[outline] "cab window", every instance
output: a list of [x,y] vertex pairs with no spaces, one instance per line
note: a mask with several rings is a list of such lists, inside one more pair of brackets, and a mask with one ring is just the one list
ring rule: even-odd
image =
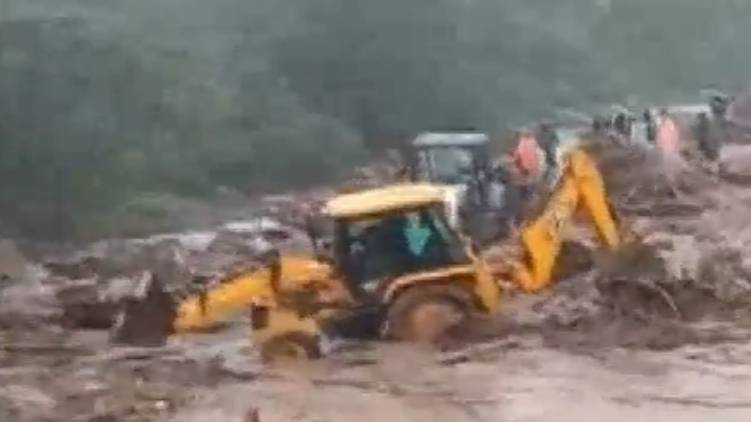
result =
[[443,217],[441,208],[437,206],[388,216],[340,223],[340,233],[338,237],[341,241],[339,255],[348,278],[357,284],[360,289],[372,290],[382,281],[413,272],[463,263],[468,260],[454,233],[450,230]]

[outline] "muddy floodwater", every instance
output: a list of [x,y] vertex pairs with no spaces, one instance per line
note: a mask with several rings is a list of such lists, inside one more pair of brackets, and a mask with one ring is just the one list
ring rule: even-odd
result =
[[382,353],[394,361],[383,361],[368,368],[340,368],[321,378],[273,381],[264,386],[238,387],[226,390],[230,397],[215,399],[228,405],[240,397],[256,397],[269,421],[303,420],[308,421],[394,420],[401,421],[594,421],[604,418],[613,421],[706,421],[716,418],[733,421],[747,421],[751,412],[751,367],[748,363],[749,348],[732,346],[694,347],[659,353],[610,350],[590,355],[576,354],[527,344],[514,350],[492,353],[484,357],[450,365],[427,362],[408,352]]
[[201,391],[195,401],[174,416],[174,421],[207,421],[240,420],[252,404],[264,421],[568,421],[667,421],[705,421],[709,420],[748,421],[751,414],[751,343],[746,332],[726,324],[703,323],[695,329],[707,332],[719,331],[732,332],[734,339],[729,342],[693,344],[662,351],[588,346],[571,348],[551,346],[544,335],[530,333],[474,344],[445,352],[427,351],[413,345],[379,344],[346,344],[329,360],[306,366],[260,371],[256,382],[230,382],[210,391]]
[[167,347],[156,349],[111,348],[101,332],[79,332],[54,339],[51,332],[43,339],[14,334],[14,348],[5,348],[0,356],[0,421],[155,421],[208,422],[251,421],[254,412],[261,421],[535,421],[634,421],[748,421],[751,409],[751,334],[733,324],[704,322],[693,328],[707,332],[721,331],[728,340],[699,342],[665,350],[637,348],[555,345],[542,333],[522,333],[441,351],[423,349],[418,346],[370,342],[335,342],[331,357],[314,363],[270,368],[261,366],[246,338],[242,324],[220,334],[174,338]]

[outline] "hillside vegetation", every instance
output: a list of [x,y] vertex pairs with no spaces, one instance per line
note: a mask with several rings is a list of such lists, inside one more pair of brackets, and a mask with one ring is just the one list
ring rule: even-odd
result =
[[397,146],[418,130],[429,128],[474,127],[496,133],[563,107],[585,108],[613,101],[657,101],[693,98],[699,89],[711,86],[734,90],[749,82],[751,2],[744,0],[569,0],[285,0],[127,0],[0,0],[0,229],[10,235],[63,239],[118,234],[123,218],[147,218],[164,214],[159,198],[211,200],[220,187],[245,194],[310,186],[335,180],[382,148]]

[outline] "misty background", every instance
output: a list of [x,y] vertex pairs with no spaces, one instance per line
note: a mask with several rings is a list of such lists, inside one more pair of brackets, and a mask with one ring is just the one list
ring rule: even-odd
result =
[[306,187],[334,181],[385,148],[395,147],[420,130],[471,126],[495,134],[563,108],[589,109],[612,102],[639,104],[696,99],[700,88],[740,89],[751,81],[751,0],[55,0],[0,0],[0,235],[66,239],[119,235],[140,230],[157,230],[195,201],[212,202],[219,192],[235,191],[243,195]]

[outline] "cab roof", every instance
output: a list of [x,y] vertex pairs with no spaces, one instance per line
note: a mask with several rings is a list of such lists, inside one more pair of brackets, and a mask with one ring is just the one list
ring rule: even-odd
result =
[[371,189],[355,193],[340,195],[328,201],[324,207],[324,213],[330,217],[342,219],[362,217],[419,207],[443,202],[446,189],[439,186],[427,184],[398,184],[386,187]]
[[469,147],[475,147],[484,145],[489,142],[489,138],[487,134],[476,132],[427,132],[419,135],[413,140],[413,146],[418,147],[448,147],[452,146]]

